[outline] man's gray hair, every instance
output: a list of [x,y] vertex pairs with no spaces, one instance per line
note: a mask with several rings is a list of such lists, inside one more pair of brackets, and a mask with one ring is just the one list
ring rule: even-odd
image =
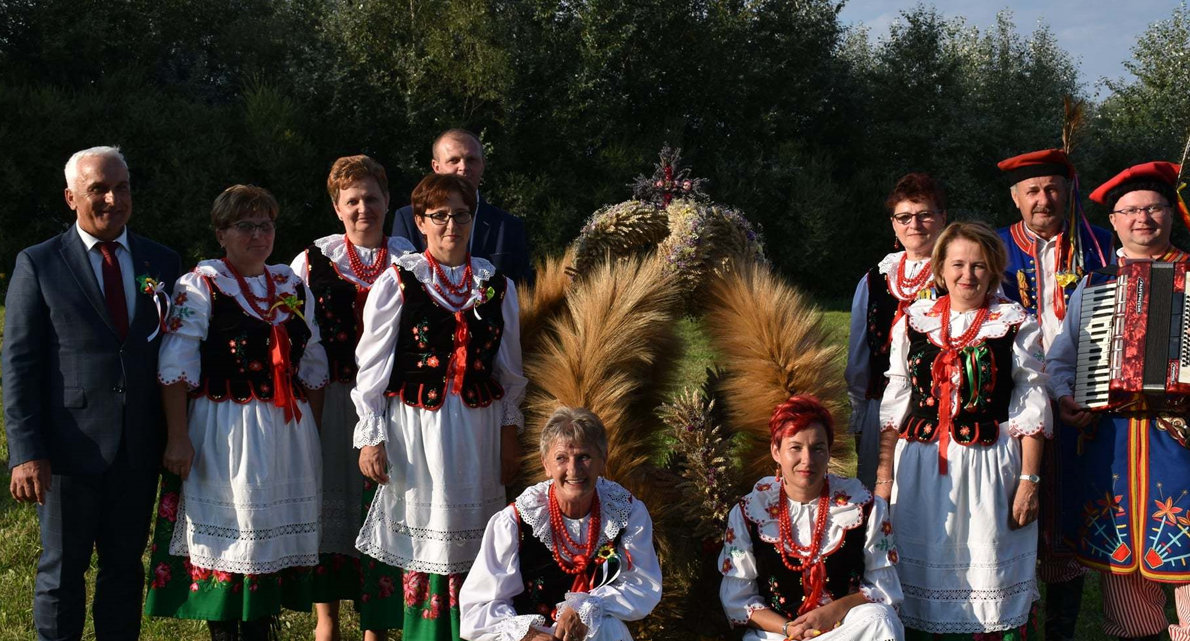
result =
[[78,178],[78,165],[81,160],[88,157],[99,157],[112,158],[117,160],[123,165],[126,170],[128,169],[127,163],[118,146],[97,146],[76,152],[70,157],[65,166],[64,172],[67,188],[73,189],[74,185]]
[[605,427],[600,419],[592,412],[584,407],[559,407],[552,413],[541,432],[540,451],[543,458],[547,455],[548,449],[559,439],[565,443],[595,448],[603,460],[607,460],[608,443]]

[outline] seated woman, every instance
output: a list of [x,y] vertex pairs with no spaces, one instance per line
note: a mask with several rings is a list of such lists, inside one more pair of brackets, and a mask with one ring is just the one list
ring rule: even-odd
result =
[[744,641],[799,639],[886,641],[903,639],[904,630],[893,608],[903,596],[895,567],[897,555],[892,536],[888,505],[855,479],[827,474],[834,431],[832,415],[812,396],[793,396],[776,408],[770,421],[772,458],[778,465],[776,477],[763,477],[729,514],[719,565],[723,576],[719,597],[732,624],[747,625]]
[[529,487],[514,502],[491,518],[484,533],[481,550],[459,594],[461,637],[470,641],[631,640],[624,622],[642,619],[650,613],[661,598],[661,573],[652,540],[652,522],[644,505],[619,484],[600,477],[607,458],[607,437],[600,419],[584,408],[563,408],[554,411],[542,432],[540,446],[543,467],[550,479]]

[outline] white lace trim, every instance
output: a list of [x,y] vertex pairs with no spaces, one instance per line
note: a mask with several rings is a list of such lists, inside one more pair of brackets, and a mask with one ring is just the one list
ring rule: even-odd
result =
[[546,621],[543,615],[518,615],[501,619],[496,625],[496,631],[502,641],[521,641],[528,633],[531,626],[544,626]]
[[[886,275],[891,273],[895,273],[896,268],[902,256],[907,252],[903,251],[898,251],[887,254],[878,264],[877,267],[880,274]],[[911,261],[915,262],[919,261]]]
[[358,422],[354,430],[353,437],[353,448],[357,449],[367,446],[373,446],[386,442],[386,421],[384,415],[375,415],[361,418]]
[[321,369],[322,378],[315,383],[310,382],[303,376],[299,374],[298,378],[305,388],[309,390],[315,390],[322,389],[330,383],[329,373],[325,367]]
[[[466,309],[484,298],[486,282],[495,275],[495,267],[485,259],[477,257],[471,257],[472,285],[470,289],[470,296],[459,309]],[[412,273],[418,281],[427,286],[433,285],[435,281],[434,273],[423,252],[411,252],[399,257],[395,262],[402,268]],[[442,266],[444,272],[453,284],[453,279],[464,271],[459,267],[453,268]]]
[[743,620],[731,619],[730,624],[737,626],[745,626],[751,619],[755,612],[770,609],[762,603],[754,603],[746,604],[745,609],[747,614],[747,618]]
[[[863,508],[873,500],[872,493],[857,479],[828,474],[829,490],[831,498],[829,509],[828,531],[838,528],[845,530],[851,530],[863,524],[864,518]],[[779,526],[776,518],[770,515],[769,509],[780,501],[780,490],[775,477],[769,476],[761,479],[756,483],[753,489],[742,501],[742,513],[747,520],[756,525],[760,539],[770,543],[779,542]],[[821,556],[829,556],[838,548],[837,544],[834,548],[822,551]],[[810,509],[816,509],[816,501],[809,504]],[[840,546],[845,536],[839,535]],[[846,502],[838,502],[845,494]]]
[[189,390],[196,389],[199,385],[199,381],[194,381],[185,371],[181,371],[178,376],[171,379],[162,378],[160,371],[157,377],[160,384],[165,385],[171,385],[181,381],[185,381]]
[[870,584],[861,581],[858,590],[868,602],[875,603],[887,603],[883,591]]
[[389,565],[403,569],[403,570],[445,575],[463,573],[468,572],[472,567],[474,560],[452,563],[436,563],[418,560],[411,557],[391,553],[383,548],[369,541],[357,541],[356,548],[364,554]]
[[[614,540],[627,525],[634,498],[629,491],[617,483],[600,477],[595,486],[600,503],[601,521],[601,532],[597,547]],[[531,527],[534,536],[548,548],[553,549],[548,502],[548,488],[555,481],[551,479],[539,483],[526,489],[514,502],[520,519]],[[584,525],[589,518],[589,514],[578,521]],[[620,542],[625,545],[630,542],[627,537]],[[574,520],[565,519],[568,523]]]
[[1015,418],[1010,420],[1009,425],[1009,431],[1010,435],[1017,438],[1031,436],[1044,432],[1044,423],[1038,422],[1030,427],[1023,427]]
[[520,435],[525,431],[525,421],[522,411],[515,404],[502,402],[503,413],[501,425],[513,425],[517,426],[517,434]]
[[[211,279],[222,294],[232,297],[241,295],[240,287],[235,277],[228,269],[223,259],[201,261],[193,270],[197,273]],[[286,264],[265,265],[265,274],[274,279],[276,284],[275,291],[278,296],[284,296],[295,295],[302,282]],[[262,283],[260,295],[264,293],[263,275],[244,277],[250,288],[255,283]],[[288,317],[285,313],[278,315]],[[246,310],[254,315],[254,311]]]
[[[1018,326],[1026,320],[1027,314],[1019,304],[999,296],[990,306],[989,316],[978,331],[977,339],[993,339],[1005,336],[1012,327]],[[927,335],[930,341],[936,345],[941,347],[941,329],[942,323],[941,314],[934,308],[939,305],[938,300],[920,300],[911,305],[906,314],[909,325],[916,331]],[[964,315],[973,316],[977,310],[970,310],[966,312],[951,312],[951,318]]]
[[563,602],[556,604],[556,609],[560,612],[566,608],[574,610],[583,624],[587,629],[586,639],[596,638],[602,617],[602,603],[600,599],[588,593],[567,592]]
[[[318,553],[291,555],[266,562],[258,562],[239,560],[232,560],[209,556],[194,552],[189,549],[187,538],[187,531],[190,526],[186,513],[186,498],[184,492],[179,494],[179,499],[174,530],[169,543],[169,553],[174,556],[188,558],[192,565],[201,568],[241,574],[268,574],[292,567],[312,567],[318,565]],[[317,524],[313,524],[312,532],[317,532]]]
[[[350,271],[350,265],[344,234],[333,234],[315,240],[313,244],[329,259],[337,265],[341,271]],[[405,237],[395,236],[389,236],[387,244],[390,262],[395,264],[400,256],[415,251],[413,246]],[[367,265],[373,262],[377,249],[373,249],[356,246],[356,250],[362,262]]]

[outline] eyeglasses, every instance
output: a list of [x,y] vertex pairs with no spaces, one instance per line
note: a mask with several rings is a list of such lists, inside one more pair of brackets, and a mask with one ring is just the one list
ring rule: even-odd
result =
[[889,216],[898,224],[902,226],[908,226],[915,219],[919,222],[925,224],[931,223],[937,218],[938,212],[928,210],[924,210],[914,213],[906,213]]
[[1171,206],[1163,204],[1154,204],[1143,207],[1130,207],[1112,211],[1111,214],[1120,214],[1130,218],[1135,217],[1143,213],[1151,216],[1155,216]]
[[474,215],[470,212],[459,212],[455,213],[439,212],[433,213],[426,213],[425,216],[435,224],[439,226],[445,226],[448,221],[452,221],[457,225],[465,225],[471,222]]
[[273,233],[275,230],[275,225],[274,221],[265,221],[258,223],[254,223],[247,221],[239,221],[229,226],[238,232],[246,235],[250,235],[257,231],[263,234]]

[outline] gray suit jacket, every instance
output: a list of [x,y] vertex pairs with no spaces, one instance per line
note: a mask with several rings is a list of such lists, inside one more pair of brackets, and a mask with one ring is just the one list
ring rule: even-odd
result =
[[[109,468],[123,440],[130,463],[151,468],[159,465],[165,437],[160,392],[156,377],[159,336],[148,340],[160,319],[151,297],[138,291],[127,337],[120,342],[78,231],[72,226],[61,235],[20,252],[7,291],[2,365],[5,428],[7,433],[11,467],[33,459],[49,459],[53,474],[98,474]],[[129,231],[128,240],[136,276],[148,275],[172,289],[181,265],[176,252]]]

